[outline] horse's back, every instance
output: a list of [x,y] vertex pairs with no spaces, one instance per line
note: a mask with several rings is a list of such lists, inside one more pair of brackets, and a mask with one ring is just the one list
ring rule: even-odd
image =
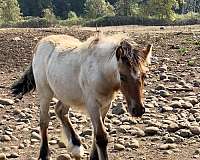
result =
[[78,47],[81,43],[79,40],[71,36],[67,35],[52,35],[48,36],[44,38],[40,41],[38,45],[50,44],[55,48],[60,49],[58,50],[71,49]]

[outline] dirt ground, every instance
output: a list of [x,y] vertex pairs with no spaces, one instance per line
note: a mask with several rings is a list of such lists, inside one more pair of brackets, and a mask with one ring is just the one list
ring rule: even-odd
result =
[[[200,127],[200,89],[200,26],[196,25],[195,26],[173,27],[163,27],[165,28],[155,27],[127,26],[100,28],[106,34],[114,34],[120,32],[127,33],[130,39],[138,44],[141,48],[149,44],[153,44],[153,55],[152,62],[148,76],[146,80],[145,93],[145,102],[147,105],[148,111],[143,118],[133,119],[134,123],[124,123],[120,121],[125,117],[128,118],[128,114],[120,115],[114,115],[111,108],[106,121],[106,126],[110,126],[109,137],[109,159],[114,160],[187,160],[200,159],[200,128],[198,133],[193,134],[191,126]],[[27,160],[37,159],[39,150],[39,142],[32,138],[32,132],[38,132],[39,120],[39,106],[36,92],[27,95],[20,101],[14,100],[10,93],[9,87],[23,72],[31,62],[34,48],[39,39],[48,35],[57,34],[68,34],[85,41],[89,37],[94,34],[96,28],[86,28],[72,27],[74,28],[26,29],[0,29],[0,98],[12,99],[16,102],[11,105],[4,105],[0,106],[0,153],[5,154],[8,159]],[[53,110],[54,103],[51,104],[51,123],[49,129],[49,134],[51,154],[52,159],[56,159],[60,154],[69,154],[67,149],[59,146],[60,132],[60,122],[55,117]],[[91,129],[91,125],[88,117],[73,111],[72,122],[77,131],[81,134],[83,130]],[[195,101],[190,108],[174,108],[170,109],[172,102],[177,99],[184,103],[190,101],[187,97],[195,99]],[[153,135],[148,135],[138,136],[134,131],[138,128],[143,131],[150,126],[157,127],[159,131]],[[91,134],[82,138],[86,152],[84,159],[87,159],[91,145]],[[167,120],[178,124],[178,130],[174,133],[169,131]],[[168,96],[163,96],[157,91],[156,87],[162,84],[168,93]],[[127,142],[132,142],[136,140],[140,145],[137,147],[126,147]],[[174,144],[175,148],[161,149],[160,144]],[[125,147],[120,151],[114,147],[117,142]],[[181,141],[166,141],[166,139],[179,137]],[[184,129],[188,131],[189,136],[185,136],[180,133]],[[3,135],[8,135],[11,140],[3,140]],[[187,88],[185,91],[175,90],[177,88]],[[128,128],[124,130],[119,125],[123,125]],[[163,79],[160,77],[164,75],[168,77]]]

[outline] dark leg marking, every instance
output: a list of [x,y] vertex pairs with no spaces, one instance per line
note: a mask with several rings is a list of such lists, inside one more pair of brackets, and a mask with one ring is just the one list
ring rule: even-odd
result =
[[49,149],[48,146],[47,131],[48,130],[44,130],[40,132],[42,132],[42,144],[40,150],[40,154],[39,159],[44,160],[48,160]]

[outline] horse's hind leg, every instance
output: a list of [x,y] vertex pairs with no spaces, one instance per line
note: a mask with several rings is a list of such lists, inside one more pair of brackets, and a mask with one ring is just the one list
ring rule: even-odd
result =
[[37,88],[38,90],[40,101],[40,122],[41,138],[41,143],[40,154],[39,159],[44,160],[48,160],[49,152],[48,144],[47,131],[50,118],[49,115],[48,110],[49,112],[49,106],[50,100],[51,100],[53,96],[53,92],[51,90],[48,85],[43,85],[43,87],[38,86]]
[[68,112],[70,107],[65,105],[60,101],[58,101],[56,105],[55,110],[57,115],[61,121],[63,128],[64,133],[67,139],[69,144],[69,148],[71,151],[74,157],[78,160],[83,156],[83,147],[81,146],[81,142],[79,137],[75,132],[73,128],[69,118],[68,116]]

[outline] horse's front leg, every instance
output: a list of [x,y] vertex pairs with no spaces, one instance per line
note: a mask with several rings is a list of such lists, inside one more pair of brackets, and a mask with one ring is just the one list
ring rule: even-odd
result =
[[104,119],[107,112],[107,110],[104,116],[104,113],[102,118],[101,109],[101,104],[96,101],[90,101],[90,103],[88,103],[88,109],[89,115],[90,115],[94,130],[94,134],[93,147],[92,152],[90,158],[90,160],[108,160],[107,149],[108,140],[106,131],[103,123],[103,119]]
[[[90,160],[99,160],[98,155],[97,147],[96,146],[95,141],[95,137],[94,137],[92,149],[90,157]],[[109,109],[111,104],[109,104],[109,105],[102,108],[101,109],[102,122],[104,123],[104,120]]]
[[68,106],[64,104],[60,101],[58,101],[56,105],[55,110],[57,115],[61,121],[63,128],[64,134],[66,137],[64,138],[67,138],[69,144],[69,148],[76,160],[78,160],[83,156],[84,152],[83,145],[82,147],[81,142],[79,137],[76,133],[72,126],[72,125],[68,116],[68,113],[70,106]]

